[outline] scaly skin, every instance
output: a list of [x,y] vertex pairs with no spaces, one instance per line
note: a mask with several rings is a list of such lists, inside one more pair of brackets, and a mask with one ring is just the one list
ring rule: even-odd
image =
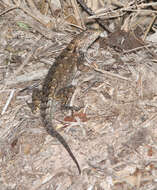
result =
[[85,32],[83,32],[75,37],[70,43],[61,53],[56,59],[55,61],[49,70],[47,75],[44,81],[41,94],[41,101],[40,110],[43,124],[47,132],[53,137],[57,138],[67,151],[72,159],[75,163],[79,171],[79,174],[81,174],[81,170],[79,165],[69,146],[63,137],[57,132],[53,126],[52,121],[53,118],[57,109],[58,109],[58,106],[67,107],[67,103],[69,99],[72,95],[75,88],[71,84],[72,81],[75,75],[78,66],[79,67],[82,63],[83,65],[84,54],[80,54],[80,51],[84,51],[89,47],[84,47],[85,42],[87,37],[89,37],[89,33]]

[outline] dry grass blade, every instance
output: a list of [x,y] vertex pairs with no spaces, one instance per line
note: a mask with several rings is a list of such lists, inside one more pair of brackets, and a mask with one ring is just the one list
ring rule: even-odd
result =
[[85,24],[80,11],[77,3],[76,0],[71,0],[71,3],[74,10],[75,17],[78,21],[79,26],[81,27],[81,25],[83,29],[87,28],[85,26]]

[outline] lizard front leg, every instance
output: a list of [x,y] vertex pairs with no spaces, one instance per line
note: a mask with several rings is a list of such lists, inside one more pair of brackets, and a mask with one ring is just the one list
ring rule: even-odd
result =
[[42,96],[42,91],[40,89],[36,88],[34,88],[32,94],[32,102],[30,103],[27,102],[27,104],[30,108],[33,114],[34,112],[34,115],[37,111],[38,110],[40,109],[41,98]]

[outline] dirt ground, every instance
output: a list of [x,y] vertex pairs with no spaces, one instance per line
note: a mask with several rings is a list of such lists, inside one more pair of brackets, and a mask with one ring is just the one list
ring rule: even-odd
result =
[[[97,16],[89,15],[79,7],[79,1],[71,0],[62,1],[28,0],[0,0],[0,7],[0,114],[0,190],[128,190],[157,190],[157,184],[157,84],[157,23],[156,19],[157,11],[157,3],[153,1],[113,1],[89,0],[83,2],[95,12]],[[69,111],[58,110],[53,121],[56,130],[65,138],[78,161],[83,172],[79,175],[76,166],[62,145],[54,138],[48,135],[42,124],[39,111],[34,115],[28,105],[31,101],[32,90],[37,87],[41,88],[44,77],[58,55],[76,35],[87,28],[101,30],[102,34],[88,49],[84,63],[85,69],[78,72],[73,82],[78,84],[71,101],[72,105],[82,108],[72,115]],[[101,21],[107,28],[103,30],[94,18]]]

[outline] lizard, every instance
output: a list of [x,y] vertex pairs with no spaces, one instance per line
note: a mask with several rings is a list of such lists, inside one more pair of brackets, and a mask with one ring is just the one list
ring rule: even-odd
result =
[[[77,108],[68,106],[68,102],[72,95],[75,89],[75,86],[71,85],[72,81],[74,78],[77,70],[83,63],[84,57],[84,53],[92,43],[98,36],[101,32],[96,32],[89,34],[89,32],[83,31],[75,37],[59,55],[55,60],[53,64],[50,68],[44,80],[41,91],[34,91],[32,95],[32,103],[33,101],[36,107],[38,103],[37,97],[40,98],[40,113],[43,125],[49,135],[56,138],[64,147],[76,165],[80,175],[81,173],[81,169],[79,164],[77,160],[71,150],[68,144],[62,136],[54,127],[52,121],[57,110],[58,106],[64,109],[64,108],[77,110]],[[85,44],[86,39],[90,36],[91,35],[91,40],[89,40],[88,44]]]

